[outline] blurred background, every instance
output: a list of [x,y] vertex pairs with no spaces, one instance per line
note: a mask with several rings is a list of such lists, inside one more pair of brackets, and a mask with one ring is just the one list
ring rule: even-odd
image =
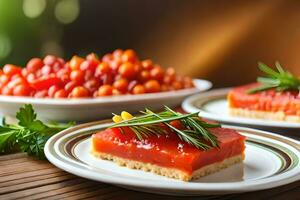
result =
[[290,71],[300,75],[300,25],[300,1],[284,0],[238,1],[198,0],[105,0],[0,0],[0,66],[9,63],[23,66],[31,57],[41,57],[47,54],[54,54],[69,60],[73,54],[84,55],[93,52],[102,55],[117,48],[131,48],[136,50],[142,59],[151,58],[164,67],[175,67],[180,74],[201,78],[210,79],[218,87],[232,86],[254,81],[259,72],[257,68],[258,60],[272,66],[277,60]]

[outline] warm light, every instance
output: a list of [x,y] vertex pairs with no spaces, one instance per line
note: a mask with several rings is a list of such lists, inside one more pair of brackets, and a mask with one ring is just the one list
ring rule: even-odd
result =
[[26,16],[30,18],[35,18],[41,15],[44,10],[45,10],[46,6],[46,0],[24,0],[23,3],[23,11]]
[[5,35],[1,35],[0,33],[0,59],[2,59],[8,56],[10,53],[12,49],[11,42],[9,38]]
[[55,15],[58,21],[65,24],[68,24],[72,22],[79,16],[80,8],[78,0],[62,0],[58,2],[55,8]]

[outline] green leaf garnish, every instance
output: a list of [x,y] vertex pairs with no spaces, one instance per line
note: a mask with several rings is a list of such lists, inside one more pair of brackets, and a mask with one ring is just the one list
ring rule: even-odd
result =
[[[144,115],[137,117],[128,120],[122,121],[111,126],[111,127],[117,127],[122,129],[122,127],[129,127],[135,134],[138,139],[141,140],[148,137],[152,135],[164,135],[168,133],[163,127],[162,129],[162,124],[166,126],[177,135],[183,141],[195,146],[196,148],[207,150],[213,147],[218,147],[218,141],[215,135],[210,132],[208,128],[213,128],[220,127],[220,124],[212,124],[202,121],[198,116],[198,112],[189,114],[182,114],[173,110],[166,106],[163,112],[156,113],[147,108],[146,110],[141,112]],[[173,126],[170,122],[177,120],[183,125],[184,129],[179,129]]]
[[283,68],[277,61],[275,64],[277,71],[274,70],[264,64],[259,62],[258,66],[261,71],[265,73],[266,77],[259,77],[258,76],[257,81],[261,83],[261,86],[256,87],[248,90],[246,93],[251,94],[271,89],[275,89],[276,91],[297,90],[300,92],[300,79],[294,76],[289,72],[283,69]]
[[73,125],[75,123],[70,123],[66,125],[56,124],[46,124],[41,121],[37,119],[37,116],[32,106],[28,104],[20,108],[16,115],[18,121],[18,125],[7,124],[3,118],[2,126],[0,126],[0,154],[5,153],[10,153],[19,150],[23,152],[27,152],[29,155],[33,155],[41,159],[45,159],[44,150],[44,146],[47,140],[53,135]]

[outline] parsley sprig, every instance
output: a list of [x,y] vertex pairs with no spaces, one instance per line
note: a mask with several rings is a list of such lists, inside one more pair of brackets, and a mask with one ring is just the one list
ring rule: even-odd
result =
[[46,124],[41,121],[37,119],[37,115],[34,110],[31,104],[22,106],[16,115],[16,119],[18,120],[18,124],[7,124],[3,119],[3,124],[0,128],[0,154],[13,152],[18,151],[26,152],[30,155],[36,156],[40,159],[45,159],[44,151],[44,147],[47,140],[53,135],[69,127],[75,123],[70,123],[65,125],[54,123],[50,124]]
[[248,90],[246,93],[251,94],[271,89],[276,89],[276,91],[297,90],[300,92],[300,79],[296,77],[289,72],[283,69],[283,67],[278,63],[280,62],[276,62],[275,64],[277,71],[274,70],[262,63],[258,63],[258,66],[261,71],[265,73],[266,77],[259,77],[258,76],[257,81],[261,83],[261,86],[256,87]]
[[[149,109],[141,112],[143,115],[133,118],[128,120],[122,121],[111,126],[112,127],[119,127],[122,131],[122,127],[129,127],[135,134],[138,139],[142,140],[152,135],[158,136],[167,134],[166,129],[162,128],[162,124],[166,126],[173,132],[178,135],[181,140],[186,142],[200,149],[208,150],[213,147],[218,147],[218,141],[215,135],[210,132],[208,128],[220,127],[220,124],[206,123],[208,122],[203,121],[198,117],[198,113],[184,114],[179,113],[165,106],[165,110],[161,112],[157,113],[154,112]],[[177,120],[183,125],[184,129],[179,129],[174,126],[170,122]]]

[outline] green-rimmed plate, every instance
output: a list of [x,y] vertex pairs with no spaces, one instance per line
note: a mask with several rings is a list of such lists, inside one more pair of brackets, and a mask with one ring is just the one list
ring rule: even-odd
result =
[[223,89],[215,89],[210,91],[197,94],[189,97],[184,100],[182,104],[182,108],[187,112],[199,112],[199,116],[207,119],[214,120],[225,123],[237,125],[245,125],[253,127],[259,127],[272,128],[276,127],[280,128],[299,129],[300,127],[300,123],[294,122],[290,122],[270,120],[251,118],[245,117],[231,116],[229,112],[227,98],[227,94],[231,88],[227,88]]
[[300,154],[300,143],[292,139],[267,132],[246,128],[231,126],[224,126],[238,131],[247,137],[246,142],[246,157],[243,163],[237,164],[221,171],[191,182],[184,182],[164,177],[147,172],[121,167],[110,161],[103,160],[93,157],[90,153],[91,134],[107,127],[110,124],[103,122],[95,122],[81,125],[71,128],[57,134],[49,139],[45,147],[45,153],[50,162],[62,169],[76,175],[90,179],[103,182],[117,185],[135,190],[144,191],[154,193],[177,195],[210,195],[234,193],[260,190],[279,186],[300,180],[300,166],[299,162]]

